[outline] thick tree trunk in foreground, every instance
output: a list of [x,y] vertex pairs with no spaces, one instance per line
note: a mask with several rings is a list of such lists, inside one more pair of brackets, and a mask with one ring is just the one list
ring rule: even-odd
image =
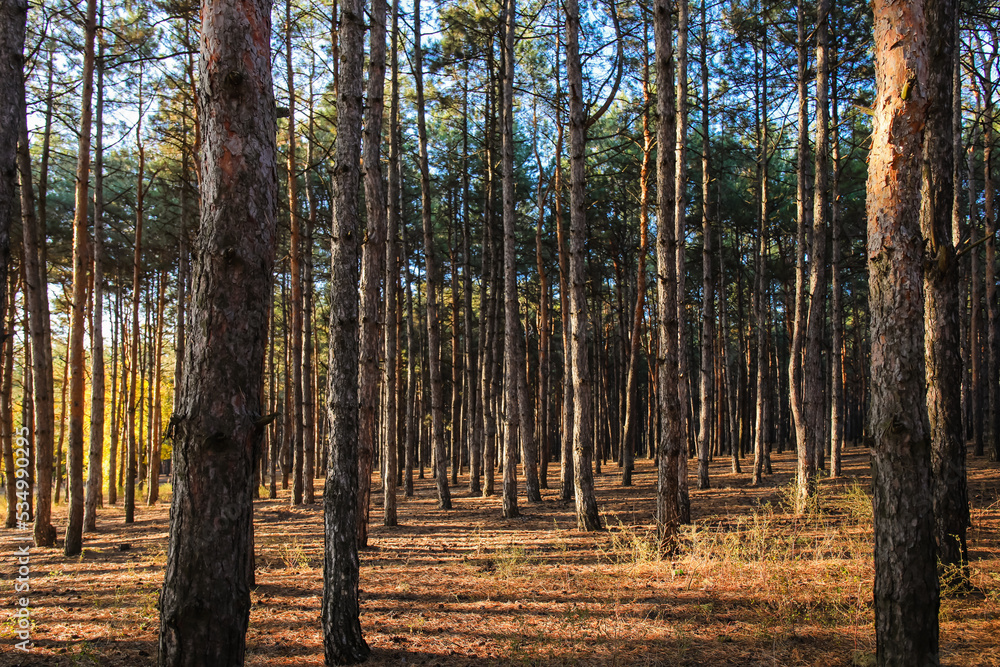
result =
[[931,466],[931,438],[925,399],[923,287],[924,240],[920,232],[920,192],[922,176],[922,132],[930,104],[942,101],[929,98],[927,71],[930,57],[924,8],[935,1],[904,4],[883,0],[874,2],[875,57],[877,92],[867,191],[871,334],[871,394],[867,425],[872,447],[875,535],[875,614],[877,663],[886,666],[938,665],[938,597]]
[[349,664],[365,660],[370,650],[362,635],[359,617],[359,563],[357,539],[357,522],[359,406],[358,388],[359,356],[358,248],[360,228],[357,202],[361,175],[359,166],[361,149],[364,11],[364,0],[343,0],[338,43],[342,47],[341,77],[337,100],[338,124],[334,161],[334,210],[331,251],[331,292],[329,370],[327,393],[330,449],[324,498],[325,545],[322,625],[327,664]]
[[585,267],[586,263],[585,172],[586,117],[583,100],[582,73],[579,48],[580,14],[577,0],[569,0],[565,3],[566,21],[566,57],[570,108],[571,222],[569,258],[570,305],[573,393],[573,456],[574,484],[577,524],[580,530],[600,530],[601,524],[594,489],[592,461],[594,446],[592,416],[592,391],[587,344],[587,312]]
[[276,122],[271,76],[270,1],[204,0],[198,102],[203,141],[201,167],[201,226],[193,268],[191,320],[183,387],[170,426],[174,447],[173,496],[165,582],[160,598],[159,666],[217,667],[243,665],[250,604],[253,470],[263,441],[262,380],[270,298],[274,255],[277,194]]
[[[676,537],[680,515],[677,494],[677,478],[678,460],[684,446],[681,430],[681,408],[676,391],[671,390],[678,384],[678,371],[676,287],[676,243],[672,218],[674,211],[674,151],[660,149],[657,154],[657,208],[658,228],[656,250],[659,279],[657,285],[659,347],[658,351],[660,431],[656,449],[658,476],[656,519],[660,541],[668,546]],[[660,120],[657,137],[658,146],[670,146],[674,136],[674,89],[672,82],[673,59],[670,4],[667,0],[656,0],[653,7],[657,93],[657,110]]]

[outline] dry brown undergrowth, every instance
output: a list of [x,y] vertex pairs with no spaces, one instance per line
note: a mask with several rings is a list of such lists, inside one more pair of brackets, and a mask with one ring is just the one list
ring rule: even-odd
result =
[[[865,490],[868,453],[852,448],[847,451],[844,479],[823,481],[819,506],[807,517],[793,518],[784,503],[793,467],[789,453],[774,455],[775,473],[759,488],[750,487],[748,475],[731,475],[727,459],[712,464],[712,490],[691,490],[694,525],[685,529],[680,551],[661,558],[651,538],[655,471],[647,461],[639,462],[633,488],[621,488],[613,464],[598,479],[598,499],[609,529],[593,535],[576,531],[571,506],[558,500],[558,489],[544,490],[542,504],[521,503],[522,518],[501,520],[498,498],[472,498],[459,487],[452,512],[437,511],[431,479],[419,480],[415,499],[399,499],[400,528],[382,528],[379,492],[373,494],[371,546],[362,553],[362,620],[375,665],[868,665],[874,652],[870,502]],[[3,531],[0,665],[101,665],[136,667],[155,664],[158,594],[165,557],[168,504],[137,508],[137,523],[125,528],[121,506],[101,511],[98,534],[86,536],[83,556],[66,560],[58,549],[34,550],[31,557],[32,654],[14,652],[10,616],[14,609],[12,531]],[[286,491],[276,500],[256,503],[256,579],[248,638],[248,666],[323,665],[322,638],[319,620],[322,589],[322,506],[288,508]],[[946,596],[941,607],[942,662],[947,665],[1000,665],[1000,556],[997,551],[1000,522],[996,467],[975,459],[970,470],[972,575],[976,588],[971,594]],[[56,513],[62,531],[64,505]]]

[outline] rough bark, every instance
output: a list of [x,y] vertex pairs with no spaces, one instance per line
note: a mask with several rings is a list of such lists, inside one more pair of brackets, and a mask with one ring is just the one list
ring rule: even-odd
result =
[[363,157],[365,200],[367,216],[367,231],[362,250],[360,307],[359,448],[358,540],[360,548],[367,546],[373,460],[378,437],[377,420],[379,385],[378,320],[381,280],[384,272],[386,233],[386,195],[381,166],[381,144],[386,56],[386,0],[372,0],[369,16],[369,63],[363,139]]
[[324,585],[322,624],[327,664],[346,664],[364,661],[370,650],[362,635],[359,617],[359,564],[357,540],[357,522],[359,407],[358,384],[359,368],[358,237],[360,229],[357,199],[359,193],[362,120],[363,40],[365,12],[363,0],[343,0],[338,41],[342,49],[339,90],[337,100],[338,118],[334,162],[334,210],[331,253],[331,295],[329,369],[327,393],[330,451],[324,499],[325,534]]
[[926,5],[928,59],[927,80],[929,104],[924,132],[923,173],[920,216],[922,234],[926,240],[924,268],[924,344],[927,384],[927,401],[934,482],[934,512],[939,562],[946,568],[944,576],[961,581],[967,578],[968,549],[966,540],[969,512],[966,478],[966,449],[962,431],[961,383],[954,380],[962,374],[961,344],[959,324],[959,267],[955,257],[952,220],[954,186],[953,103],[953,59],[957,57],[955,28],[958,17],[957,0],[933,0]]
[[10,233],[17,211],[17,194],[18,175],[17,154],[19,129],[21,124],[19,119],[23,114],[24,46],[28,5],[25,0],[5,0],[0,7],[0,316],[6,313],[7,285],[10,263]]
[[569,298],[571,327],[570,344],[572,351],[573,406],[573,459],[576,514],[578,528],[589,531],[601,529],[601,524],[594,489],[592,461],[594,445],[592,417],[592,393],[587,340],[586,259],[585,174],[585,151],[587,120],[583,102],[582,72],[579,48],[580,14],[577,0],[568,0],[565,4],[566,32],[566,62],[569,91],[571,189],[569,267]]
[[661,149],[672,144],[675,132],[674,89],[672,83],[673,57],[670,3],[666,0],[655,0],[653,7],[657,96],[657,111],[659,118],[657,141],[661,148],[657,153],[657,233],[656,252],[659,279],[657,285],[658,309],[658,394],[660,417],[660,432],[656,447],[658,485],[657,489],[656,518],[659,540],[668,546],[676,539],[680,515],[677,493],[678,458],[682,455],[681,408],[676,391],[670,390],[678,384],[678,370],[676,286],[676,241],[672,217],[674,213],[675,151]]
[[273,265],[276,239],[277,175],[276,124],[270,60],[271,3],[206,0],[202,7],[198,101],[203,141],[200,171],[201,221],[193,268],[191,326],[183,386],[170,426],[174,447],[171,522],[165,581],[160,598],[159,666],[242,666],[250,606],[253,473],[264,435],[261,394],[270,301]]
[[867,426],[872,452],[875,535],[875,603],[876,657],[879,665],[938,665],[938,588],[935,547],[931,463],[931,437],[925,399],[923,284],[924,242],[920,232],[920,192],[922,176],[922,132],[931,100],[928,96],[928,37],[924,2],[902,4],[888,0],[876,0],[874,7],[875,55],[877,93],[867,189],[869,294],[871,355],[871,392]]
[[678,0],[677,51],[676,70],[675,161],[674,212],[675,239],[678,339],[678,401],[680,408],[682,452],[678,460],[678,492],[679,520],[683,525],[691,522],[687,466],[691,426],[690,396],[691,390],[690,367],[686,309],[686,277],[685,260],[687,166],[686,153],[687,129],[687,55],[688,33],[688,0]]
[[391,57],[391,104],[389,126],[390,145],[389,156],[387,230],[385,241],[385,329],[384,338],[385,364],[383,373],[386,396],[383,421],[385,434],[383,488],[384,526],[394,526],[398,523],[396,507],[396,487],[398,467],[397,448],[397,366],[398,330],[397,326],[399,267],[397,255],[397,237],[399,233],[399,143],[396,129],[399,119],[398,52],[398,0],[393,0],[391,11],[392,20]]

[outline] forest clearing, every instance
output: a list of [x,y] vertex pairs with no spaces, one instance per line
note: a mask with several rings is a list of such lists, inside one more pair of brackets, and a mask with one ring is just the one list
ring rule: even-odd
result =
[[[609,530],[598,533],[577,531],[571,503],[558,501],[558,490],[543,491],[543,502],[526,505],[518,520],[500,518],[500,498],[473,498],[457,490],[454,511],[436,510],[432,479],[417,480],[414,498],[399,502],[399,527],[371,526],[369,548],[361,551],[361,621],[374,665],[783,665],[861,666],[874,664],[872,528],[867,450],[846,447],[843,478],[822,480],[819,510],[796,520],[788,505],[794,461],[789,452],[774,455],[774,474],[761,487],[751,487],[747,476],[732,475],[724,458],[712,463],[714,489],[692,491],[693,524],[685,529],[680,552],[671,560],[659,560],[652,546],[655,468],[639,460],[632,488],[619,487],[613,463],[597,479],[597,492]],[[35,650],[30,656],[9,651],[9,624],[4,628],[2,666],[25,665],[135,667],[155,664],[159,595],[165,562],[168,503],[141,509],[134,525],[123,526],[121,507],[105,508],[98,529],[80,557],[66,558],[58,549],[34,552]],[[322,590],[322,505],[290,508],[283,492],[277,500],[255,500],[256,585],[253,589],[246,665],[323,665],[323,645],[319,619]],[[941,665],[1000,665],[1000,501],[997,469],[979,457],[970,460],[969,483],[973,525],[969,533],[972,593],[943,590],[941,610]]]

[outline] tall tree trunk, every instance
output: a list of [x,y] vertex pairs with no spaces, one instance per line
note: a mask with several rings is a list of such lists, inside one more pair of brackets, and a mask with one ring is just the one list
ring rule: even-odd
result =
[[116,476],[118,465],[118,452],[120,429],[120,408],[122,404],[118,381],[119,369],[119,361],[121,357],[124,378],[124,356],[118,341],[124,341],[124,322],[121,311],[122,296],[120,274],[118,274],[116,281],[114,315],[112,322],[112,368],[111,391],[111,434],[107,480],[108,502],[112,505],[117,504],[117,493],[119,485]]
[[678,0],[676,96],[675,177],[674,219],[676,247],[676,274],[678,334],[678,400],[680,408],[682,453],[678,460],[678,492],[679,520],[683,525],[691,522],[688,482],[688,466],[691,416],[690,403],[691,384],[686,309],[686,278],[685,259],[687,166],[686,155],[687,125],[687,55],[688,33],[688,0]]
[[569,256],[570,304],[573,392],[573,456],[576,515],[578,528],[589,531],[601,529],[601,524],[594,489],[592,462],[593,457],[594,437],[591,415],[592,397],[587,338],[587,313],[585,268],[586,256],[585,177],[585,151],[587,120],[583,101],[582,72],[579,48],[580,14],[577,0],[568,0],[565,4],[566,28],[566,61],[569,90],[571,190],[571,223]]
[[435,478],[437,486],[438,504],[441,509],[451,509],[452,504],[447,475],[447,460],[444,436],[443,413],[443,383],[441,375],[440,324],[438,317],[437,288],[437,262],[434,242],[428,157],[423,78],[423,58],[421,44],[420,1],[415,0],[413,8],[414,34],[414,59],[413,72],[416,86],[417,102],[417,117],[421,182],[421,206],[423,226],[427,297],[426,312],[428,339],[428,367],[430,378],[431,416],[431,440],[434,450]]
[[952,224],[955,185],[953,169],[955,157],[953,138],[953,63],[957,55],[958,0],[929,1],[926,8],[928,43],[928,96],[933,102],[928,109],[924,132],[923,173],[920,216],[921,232],[926,240],[924,268],[924,343],[927,383],[927,407],[930,429],[932,462],[934,478],[934,513],[939,561],[948,569],[943,574],[954,582],[967,583],[968,548],[966,540],[969,512],[966,478],[966,449],[962,431],[961,382],[954,381],[962,374],[961,344],[959,322],[959,267],[955,257]]
[[303,503],[309,505],[315,504],[315,478],[317,474],[316,431],[317,427],[316,408],[316,378],[314,358],[313,322],[314,310],[313,260],[313,236],[317,223],[317,209],[313,185],[308,176],[313,167],[313,152],[315,135],[313,81],[316,77],[313,60],[311,55],[311,74],[309,84],[308,134],[307,151],[307,170],[305,176],[305,185],[308,213],[303,232],[302,275],[303,292],[302,361],[301,385],[302,403],[303,475]]
[[[161,468],[162,445],[160,424],[161,404],[162,364],[164,325],[165,293],[167,274],[161,271],[159,278],[157,305],[157,322],[155,330],[155,336],[152,375],[153,380],[151,389],[152,393],[151,410],[153,411],[152,418],[152,426],[149,436],[149,451],[147,505],[154,505],[159,499],[159,479]],[[255,482],[254,488],[258,487]]]
[[397,362],[398,336],[397,317],[400,309],[398,300],[399,262],[397,255],[397,238],[400,226],[399,203],[399,145],[397,129],[399,117],[398,54],[398,0],[393,0],[391,8],[392,25],[391,42],[391,101],[389,127],[390,144],[389,151],[387,230],[385,241],[385,326],[384,338],[385,364],[383,373],[386,396],[383,413],[384,445],[383,505],[384,511],[383,523],[386,527],[398,525],[396,502],[396,487],[398,467],[397,448]]
[[[140,342],[139,309],[141,294],[142,233],[143,227],[145,186],[144,182],[145,160],[145,151],[141,136],[141,115],[135,131],[139,155],[139,162],[136,186],[137,194],[136,219],[134,241],[132,292],[132,321],[129,371],[131,375],[131,380],[128,393],[127,448],[126,474],[124,494],[125,514],[125,523],[130,525],[134,520],[136,468],[138,449],[136,430],[141,428],[141,422],[136,422],[137,394],[137,384],[140,380],[138,355]],[[140,70],[140,109],[141,105],[141,68]]]
[[419,346],[414,329],[414,316],[411,272],[405,225],[402,229],[402,244],[401,257],[405,269],[406,331],[406,340],[407,362],[405,434],[404,439],[405,454],[404,459],[404,495],[411,498],[414,494],[413,478],[418,432],[416,387],[417,383],[416,358]]
[[[840,477],[842,469],[842,452],[845,430],[844,391],[844,364],[845,358],[842,266],[843,262],[840,187],[840,149],[838,71],[836,66],[831,73],[832,115],[831,142],[831,162],[830,169],[832,176],[830,200],[831,252],[831,352],[830,445],[830,477]],[[837,61],[836,42],[836,33],[834,33],[835,46],[832,60]]]
[[[986,382],[988,389],[987,419],[991,458],[995,461],[1000,460],[1000,307],[997,300],[996,275],[996,217],[994,207],[994,186],[992,174],[993,128],[993,92],[986,92],[983,119],[983,194],[986,242],[985,246],[985,298],[987,306],[987,355]],[[993,91],[993,83],[990,75],[992,59],[990,65],[984,68],[983,91]]]
[[[24,386],[25,402],[30,399],[34,411],[22,421],[33,420],[34,450],[34,521],[33,536],[35,545],[41,547],[55,546],[56,530],[51,523],[53,451],[54,439],[54,398],[51,332],[49,321],[48,288],[43,257],[45,243],[40,217],[36,218],[32,182],[26,107],[20,106],[17,157],[20,185],[25,283],[25,296],[30,344],[26,344],[26,352],[30,348],[31,370],[25,369],[25,374],[32,380],[30,389]],[[21,105],[25,100],[22,77],[16,98]]]
[[505,518],[516,518],[519,514],[517,503],[517,453],[520,423],[519,397],[517,389],[520,368],[525,360],[518,355],[519,310],[516,274],[515,233],[514,168],[513,124],[514,36],[516,20],[516,0],[506,0],[502,14],[504,45],[502,108],[502,179],[505,330],[504,359],[505,414],[503,472],[503,492],[502,513]]
[[828,413],[824,396],[824,376],[822,372],[822,354],[827,284],[826,265],[826,238],[827,230],[829,142],[828,99],[829,82],[828,47],[828,29],[830,0],[817,0],[816,61],[815,180],[813,198],[813,224],[810,254],[809,306],[803,366],[802,408],[806,422],[806,440],[799,443],[798,457],[796,509],[801,515],[815,498],[818,489],[817,468],[824,448]]
[[303,326],[302,249],[301,217],[299,213],[296,148],[294,68],[293,63],[291,0],[285,0],[285,38],[286,74],[288,90],[287,151],[286,167],[290,231],[289,267],[291,296],[291,388],[292,426],[290,434],[293,463],[291,505],[301,505],[303,501],[304,454],[303,431],[303,374],[302,370]]
[[872,473],[874,490],[876,659],[879,665],[938,665],[938,596],[934,527],[930,431],[925,398],[923,286],[924,241],[920,232],[922,161],[922,132],[932,100],[927,79],[930,56],[925,9],[931,9],[935,0],[904,5],[878,0],[874,4],[875,63],[877,91],[867,190],[871,372],[871,393],[867,427],[872,446]]
[[701,387],[700,402],[701,406],[698,447],[698,489],[709,489],[709,463],[711,452],[711,426],[715,411],[713,389],[715,361],[713,357],[714,345],[714,275],[712,271],[711,241],[712,229],[710,210],[710,185],[709,160],[710,138],[707,43],[708,39],[707,26],[706,0],[702,0],[701,7],[701,96],[702,114],[701,121],[702,143],[701,159],[702,221],[702,277]]
[[797,452],[805,452],[807,437],[807,418],[803,405],[803,351],[807,324],[806,259],[807,229],[810,223],[811,210],[807,185],[807,157],[809,150],[808,129],[809,125],[807,87],[808,54],[806,43],[805,20],[805,0],[797,0],[797,99],[798,105],[797,128],[796,203],[796,246],[795,291],[793,330],[789,354],[789,402],[795,436]]
[[680,518],[677,490],[678,461],[684,445],[681,429],[681,410],[677,392],[672,390],[678,384],[676,240],[672,217],[674,213],[675,151],[665,150],[675,138],[675,122],[671,12],[669,0],[655,0],[653,11],[655,50],[658,124],[657,143],[660,148],[657,153],[657,267],[660,278],[657,283],[658,311],[658,394],[660,418],[660,434],[656,444],[657,480],[656,522],[660,541],[668,546],[675,540]]
[[88,0],[85,19],[84,51],[80,129],[77,160],[73,233],[73,291],[69,347],[70,385],[69,389],[70,399],[68,457],[68,494],[69,498],[68,519],[63,551],[67,557],[81,553],[84,506],[83,465],[85,378],[84,324],[87,296],[89,254],[88,227],[89,214],[88,203],[92,118],[93,75],[95,58],[96,0]]
[[377,416],[379,385],[378,349],[380,284],[384,272],[386,233],[386,195],[381,166],[381,145],[386,59],[385,32],[386,0],[372,0],[370,13],[369,58],[366,111],[363,145],[364,182],[367,217],[367,236],[363,244],[361,264],[360,358],[359,397],[360,403],[359,444],[358,544],[361,548],[367,546],[372,471],[377,435]]
[[[165,581],[160,598],[159,666],[243,665],[252,573],[252,501],[254,465],[262,444],[265,424],[261,394],[276,237],[277,180],[276,115],[272,88],[270,46],[270,3],[218,0],[202,7],[198,100],[204,140],[201,168],[201,228],[193,270],[191,334],[185,365],[184,386],[169,425],[174,444],[171,522]],[[227,336],[209,335],[222,329]]]
[[622,438],[622,486],[631,486],[634,466],[634,447],[635,433],[640,429],[639,400],[636,387],[641,341],[641,328],[645,305],[646,281],[646,269],[649,241],[649,196],[650,164],[653,145],[653,137],[650,127],[650,75],[648,45],[648,25],[644,25],[645,38],[643,80],[643,97],[645,109],[642,118],[643,145],[640,172],[640,211],[639,228],[640,240],[637,264],[636,299],[632,317],[629,341],[628,368],[626,375],[625,394],[625,417]]
[[358,236],[360,229],[357,203],[360,181],[360,149],[362,126],[362,88],[364,13],[364,0],[343,0],[339,41],[343,51],[337,100],[338,122],[334,162],[334,212],[331,254],[331,293],[329,369],[327,395],[329,418],[330,452],[324,499],[326,547],[324,563],[323,630],[327,664],[357,663],[367,658],[369,649],[362,635],[359,617],[359,566],[357,536],[358,453],[359,419],[358,377],[359,371]]
[[[83,531],[96,532],[96,510],[102,499],[102,486],[105,412],[105,382],[103,326],[104,310],[104,276],[103,272],[104,250],[103,211],[104,205],[103,182],[103,141],[104,75],[104,47],[103,40],[99,46],[96,63],[97,81],[96,125],[94,171],[93,285],[93,312],[91,338],[91,415],[88,472],[83,522]],[[100,19],[103,25],[103,11]]]

